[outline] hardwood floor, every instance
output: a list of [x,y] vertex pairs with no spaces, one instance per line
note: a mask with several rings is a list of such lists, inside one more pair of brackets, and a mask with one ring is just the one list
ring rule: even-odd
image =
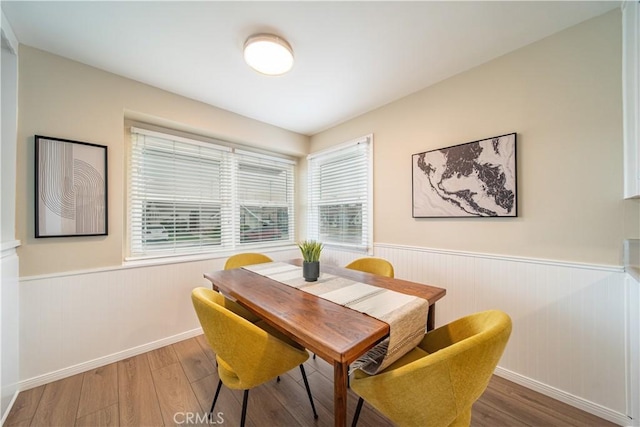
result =
[[[4,426],[138,426],[207,425],[201,417],[210,407],[218,380],[214,356],[202,336],[184,341],[20,393],[6,421]],[[296,369],[281,377],[281,382],[272,381],[250,391],[246,426],[333,426],[333,402],[332,367],[322,360],[309,358],[305,365],[319,418],[314,420],[300,372]],[[474,406],[471,425],[479,427],[520,426],[613,426],[613,424],[498,377],[494,376],[487,390]],[[231,391],[223,386],[214,412],[221,414],[210,425],[238,426],[240,422],[242,391]],[[365,404],[358,425],[362,427],[373,426],[391,426],[392,424],[376,411]],[[349,421],[352,416],[358,399],[349,391]]]

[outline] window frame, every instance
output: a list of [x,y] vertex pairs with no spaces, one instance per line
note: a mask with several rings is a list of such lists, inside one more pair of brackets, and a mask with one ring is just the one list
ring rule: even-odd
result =
[[[127,128],[128,134],[128,145],[126,149],[127,162],[126,166],[125,235],[125,252],[124,261],[134,261],[159,258],[206,257],[218,254],[232,253],[239,250],[288,246],[294,244],[296,220],[295,192],[297,163],[293,158],[276,153],[257,150],[229,142],[192,135],[181,136],[167,129],[153,130],[132,122]],[[172,236],[166,243],[164,249],[160,244],[155,251],[150,240],[144,241],[144,229],[155,224],[150,224],[147,212],[135,212],[143,203],[163,202],[156,197],[152,200],[141,201],[145,196],[145,189],[139,192],[133,190],[133,186],[138,185],[141,174],[136,174],[134,163],[136,139],[142,136],[219,150],[225,153],[221,158],[221,168],[226,168],[225,177],[219,180],[220,244],[206,243],[207,238],[199,228],[200,235],[184,248],[178,242],[177,231],[175,222]],[[283,198],[287,211],[285,223],[288,228],[288,234],[281,238],[240,243],[240,225],[238,185],[238,165],[243,156],[266,160],[274,170],[281,167],[291,188],[287,188],[286,194],[273,193]],[[190,202],[174,195],[164,195],[168,204],[185,205]],[[198,199],[194,205],[202,206],[211,205],[212,201],[205,199]],[[186,164],[198,157],[187,157]],[[163,177],[171,179],[171,172]],[[134,219],[135,214],[141,215]],[[187,176],[187,181],[193,177]],[[201,218],[196,223],[201,224]]]

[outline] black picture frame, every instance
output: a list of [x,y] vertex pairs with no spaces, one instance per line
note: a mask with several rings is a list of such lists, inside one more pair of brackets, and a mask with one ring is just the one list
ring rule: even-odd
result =
[[35,238],[62,237],[95,236],[108,235],[108,183],[107,146],[40,135],[35,135]]
[[516,151],[517,133],[512,133],[420,153],[412,154],[412,217],[417,218],[501,217],[517,217],[517,172]]

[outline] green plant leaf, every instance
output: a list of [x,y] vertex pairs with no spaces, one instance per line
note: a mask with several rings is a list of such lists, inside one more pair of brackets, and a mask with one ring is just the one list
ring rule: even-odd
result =
[[323,249],[323,244],[314,240],[305,240],[297,243],[303,257],[304,261],[309,262],[315,262],[319,261],[322,249]]

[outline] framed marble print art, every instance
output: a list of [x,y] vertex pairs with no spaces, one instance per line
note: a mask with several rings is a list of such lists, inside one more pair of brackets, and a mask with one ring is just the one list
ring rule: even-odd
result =
[[517,217],[516,133],[503,135],[415,154],[412,155],[412,217],[417,218],[489,217]]

